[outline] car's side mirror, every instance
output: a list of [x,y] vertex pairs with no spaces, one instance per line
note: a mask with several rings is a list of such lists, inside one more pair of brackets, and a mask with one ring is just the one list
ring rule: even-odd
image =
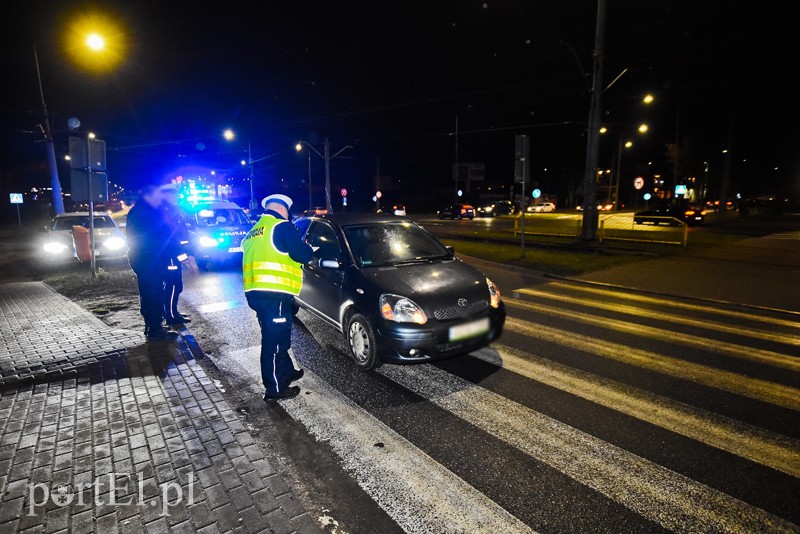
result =
[[449,255],[454,256],[454,246],[450,245],[445,246],[445,247]]
[[331,269],[335,270],[340,269],[341,265],[339,261],[335,259],[321,259],[319,263],[321,268],[327,269]]

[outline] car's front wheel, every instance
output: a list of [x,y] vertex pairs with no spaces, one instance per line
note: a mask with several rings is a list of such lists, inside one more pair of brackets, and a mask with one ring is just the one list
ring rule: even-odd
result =
[[377,354],[377,346],[373,332],[370,324],[366,317],[358,313],[354,313],[350,318],[347,324],[347,339],[351,356],[358,367],[365,370],[370,370],[379,367],[381,362]]

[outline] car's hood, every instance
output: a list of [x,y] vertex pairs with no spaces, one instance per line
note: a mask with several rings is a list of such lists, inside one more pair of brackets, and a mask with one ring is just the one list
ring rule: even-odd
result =
[[367,268],[363,270],[366,277],[381,293],[391,293],[410,298],[425,309],[426,313],[431,313],[436,307],[458,305],[459,299],[466,299],[468,303],[489,298],[489,294],[485,276],[475,269],[457,260],[448,260],[431,263],[405,265],[394,267],[383,267]]
[[221,226],[199,227],[195,227],[191,229],[191,233],[195,233],[201,235],[228,236],[234,236],[243,235],[247,233],[252,226],[238,225],[233,226]]
[[[48,231],[48,240],[53,241],[68,242],[72,242],[72,229],[66,230]],[[123,237],[121,231],[115,228],[95,228],[94,232],[95,238],[99,239],[114,236]]]

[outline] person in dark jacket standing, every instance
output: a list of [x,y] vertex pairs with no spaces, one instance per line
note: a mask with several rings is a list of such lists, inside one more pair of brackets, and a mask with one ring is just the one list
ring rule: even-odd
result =
[[262,342],[260,358],[262,379],[266,391],[263,400],[268,401],[291,398],[299,394],[300,387],[289,385],[303,376],[303,370],[295,370],[288,351],[290,347],[293,315],[292,308],[294,297],[301,292],[303,278],[302,265],[309,263],[313,258],[313,249],[302,238],[299,231],[288,219],[293,200],[284,195],[276,194],[262,199],[262,206],[266,212],[242,240],[244,290],[249,307],[255,311],[261,328]]
[[164,217],[162,206],[163,196],[156,186],[150,185],[143,189],[139,198],[128,214],[126,224],[126,231],[129,250],[128,255],[131,266],[136,274],[140,298],[140,310],[145,322],[145,334],[149,342],[170,339],[177,334],[167,331],[162,325],[164,314],[164,274],[169,260],[171,248],[170,243],[171,229]]
[[182,265],[190,260],[186,251],[189,241],[189,236],[185,221],[178,205],[177,185],[172,182],[159,187],[164,200],[162,207],[166,221],[171,230],[170,237],[170,247],[168,263],[164,275],[164,312],[166,323],[170,325],[181,325],[191,321],[179,312],[178,307],[179,297],[183,290]]

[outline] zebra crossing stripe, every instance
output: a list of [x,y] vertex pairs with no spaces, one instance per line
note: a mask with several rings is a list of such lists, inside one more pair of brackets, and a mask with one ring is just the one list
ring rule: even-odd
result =
[[703,350],[712,350],[717,353],[736,358],[790,370],[795,371],[800,371],[800,358],[776,352],[739,345],[718,340],[711,342],[706,338],[685,333],[670,331],[644,325],[589,314],[570,310],[566,310],[538,302],[534,303],[510,299],[505,301],[507,306],[521,308],[546,315],[580,322],[650,339],[679,344]]
[[[473,532],[478,533],[532,533],[531,529],[500,506],[346,397],[307,369],[300,385],[311,394],[284,401],[280,404],[292,418],[302,423],[315,438],[328,444],[341,459],[343,467],[355,478],[359,485],[407,533]],[[254,385],[260,382],[259,346],[228,353],[217,362],[227,367],[233,364],[253,377]],[[375,446],[379,441],[383,447]]]
[[494,343],[493,348],[475,352],[472,356],[533,380],[694,440],[795,477],[800,478],[800,441],[766,431],[757,427],[608,379],[536,356],[527,352]]
[[735,532],[792,532],[797,526],[769,513],[551,418],[430,365],[420,366],[385,366],[378,371],[383,375],[454,415],[501,440],[652,521],[672,530],[684,532],[707,531],[711,525],[720,531]]
[[679,359],[603,340],[598,340],[569,331],[553,328],[539,324],[533,325],[527,321],[509,317],[506,321],[506,329],[527,336],[568,347],[606,358],[700,384],[798,411],[800,411],[800,390],[795,388]]
[[521,294],[558,301],[582,305],[610,311],[617,313],[647,318],[709,330],[713,330],[725,333],[738,335],[795,346],[800,346],[800,336],[792,336],[758,330],[741,326],[733,326],[711,321],[695,319],[672,314],[667,314],[652,311],[637,307],[611,303],[606,303],[594,300],[552,293],[526,288],[515,290]]
[[765,315],[760,315],[739,311],[716,307],[712,305],[701,305],[689,303],[669,298],[650,296],[625,292],[612,288],[599,288],[578,284],[572,284],[564,282],[553,282],[547,286],[603,296],[617,298],[635,302],[672,307],[673,308],[720,315],[785,327],[800,329],[800,321],[781,319]]

